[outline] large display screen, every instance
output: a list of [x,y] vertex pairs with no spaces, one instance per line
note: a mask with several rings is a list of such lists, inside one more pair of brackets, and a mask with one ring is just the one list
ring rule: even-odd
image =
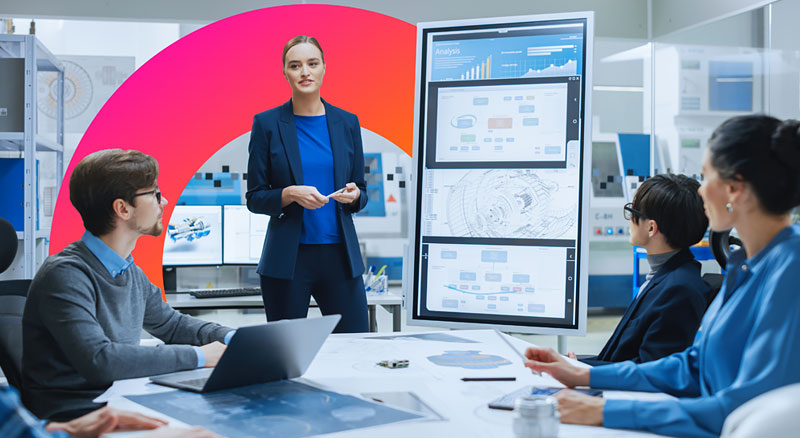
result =
[[166,230],[163,258],[163,266],[174,266],[217,265],[222,264],[222,207],[218,205],[204,206],[195,206],[177,205],[174,209]]
[[410,297],[409,324],[456,326],[487,324],[530,332],[575,334],[584,331],[586,267],[584,219],[591,183],[589,155],[587,90],[591,90],[588,68],[591,64],[592,13],[421,23],[418,27],[417,113],[415,147],[415,204],[411,220],[415,225],[410,235],[411,264],[406,295]]
[[260,259],[270,217],[267,215],[250,213],[245,205],[225,205],[224,210],[224,252],[224,264],[258,264]]

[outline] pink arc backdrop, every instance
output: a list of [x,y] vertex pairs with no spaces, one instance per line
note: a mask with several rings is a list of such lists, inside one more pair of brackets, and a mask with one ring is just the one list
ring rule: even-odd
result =
[[[68,184],[73,168],[83,157],[98,150],[111,148],[136,149],[154,156],[160,164],[159,187],[170,202],[165,208],[164,219],[166,224],[184,187],[204,162],[223,146],[250,130],[254,114],[281,104],[291,97],[290,87],[282,75],[281,55],[284,44],[294,36],[303,34],[317,37],[324,49],[327,69],[321,95],[328,101],[359,116],[361,125],[387,139],[411,155],[412,144],[416,29],[413,25],[381,14],[354,8],[324,5],[292,5],[256,10],[224,19],[195,31],[161,51],[126,80],[102,108],[85,133],[68,167],[57,201],[51,234],[50,253],[54,254],[81,237],[84,230],[80,217],[69,201]],[[143,236],[132,255],[152,282],[163,289],[162,262],[165,233],[158,237]]]

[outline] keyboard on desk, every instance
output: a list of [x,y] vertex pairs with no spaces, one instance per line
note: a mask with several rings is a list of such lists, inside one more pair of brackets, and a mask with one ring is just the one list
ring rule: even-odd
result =
[[245,287],[245,288],[209,289],[195,290],[188,293],[197,298],[224,298],[233,297],[256,296],[261,296],[261,289],[253,287]]

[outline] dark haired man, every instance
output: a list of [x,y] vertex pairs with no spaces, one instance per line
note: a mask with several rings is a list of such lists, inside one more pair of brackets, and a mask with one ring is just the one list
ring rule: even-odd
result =
[[[97,152],[85,157],[76,166],[69,181],[70,200],[81,215],[86,231],[82,238],[46,260],[37,273],[31,285],[23,316],[23,401],[37,416],[51,420],[69,420],[99,408],[92,400],[101,394],[116,380],[160,374],[215,365],[224,350],[224,343],[234,330],[216,324],[202,321],[176,312],[163,301],[161,292],[134,263],[131,254],[139,237],[161,235],[163,207],[167,202],[157,187],[158,165],[154,158],[137,151],[113,149]],[[142,328],[168,344],[155,347],[139,346]]]
[[700,265],[694,258],[689,248],[702,239],[708,226],[708,220],[704,213],[703,202],[698,193],[699,182],[683,175],[663,174],[647,179],[637,190],[632,203],[625,206],[625,215],[631,222],[630,242],[647,250],[647,259],[651,269],[638,293],[598,356],[580,359],[587,364],[594,365],[631,360],[637,363],[648,362],[684,350],[691,345],[707,306],[709,287],[700,277]]

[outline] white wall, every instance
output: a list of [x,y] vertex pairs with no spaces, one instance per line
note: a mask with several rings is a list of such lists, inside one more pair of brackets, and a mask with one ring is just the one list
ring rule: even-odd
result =
[[[501,1],[449,0],[340,0],[318,2],[361,8],[385,14],[411,23],[442,20],[581,11],[591,10],[596,12],[596,35],[626,38],[645,38],[647,34],[647,8],[645,0],[505,0]],[[304,1],[269,0],[139,0],[135,1],[81,0],[3,0],[0,4],[0,17],[49,17],[82,19],[80,18],[165,22],[209,23],[235,14],[266,7],[293,4],[315,3]]]
[[734,16],[747,11],[761,7],[770,3],[775,0],[652,0],[653,36],[657,38],[672,33],[716,21],[722,18]]

